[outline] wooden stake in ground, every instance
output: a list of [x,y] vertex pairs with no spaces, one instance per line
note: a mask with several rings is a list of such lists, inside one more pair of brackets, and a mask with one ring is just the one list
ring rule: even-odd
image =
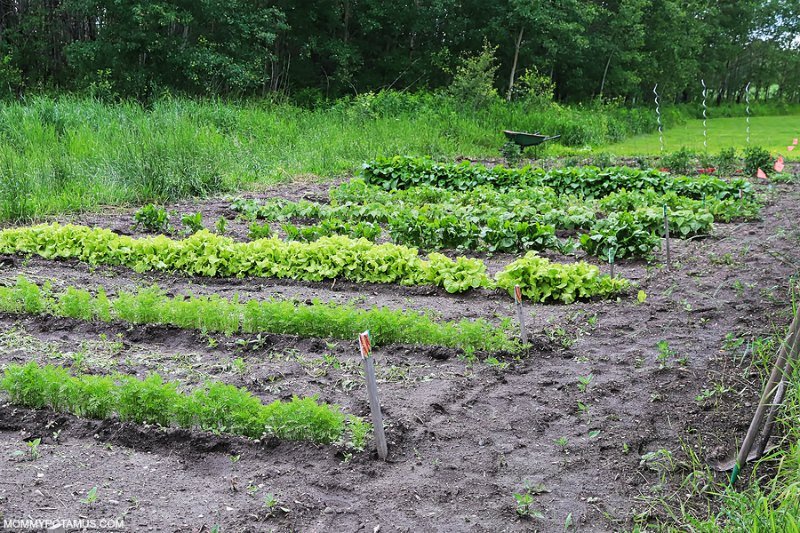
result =
[[664,229],[665,243],[666,257],[667,269],[671,271],[671,257],[670,242],[669,221],[667,208],[666,203],[663,208],[664,220]]
[[763,392],[756,411],[743,442],[731,475],[731,485],[735,484],[736,480],[741,469],[745,464],[753,444],[757,436],[766,410],[770,400],[776,393],[779,382],[782,378],[792,351],[796,346],[796,339],[800,325],[800,307],[790,327],[787,337],[781,345],[775,364]]
[[609,250],[608,255],[608,260],[610,267],[610,274],[611,278],[615,278],[615,253],[613,250]]
[[521,340],[523,344],[527,344],[528,340],[524,316],[522,301],[521,289],[519,285],[515,285],[514,292],[515,297],[515,301],[520,328]]
[[371,355],[371,344],[369,331],[359,334],[359,341],[360,349],[365,368],[365,374],[369,399],[377,451],[380,459],[386,460],[388,453],[388,447],[383,425],[383,419],[381,410],[373,357]]

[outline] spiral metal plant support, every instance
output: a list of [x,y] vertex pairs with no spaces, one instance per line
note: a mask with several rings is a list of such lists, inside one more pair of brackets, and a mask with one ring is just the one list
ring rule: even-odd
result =
[[656,84],[653,89],[653,93],[655,96],[655,100],[657,120],[659,136],[660,148],[660,152],[664,151],[663,129],[661,118],[659,98],[657,91],[658,84]]
[[702,93],[703,99],[702,103],[703,107],[703,133],[704,139],[703,143],[705,152],[707,149],[707,106],[706,102],[707,94],[707,88],[703,78],[701,82],[703,88]]
[[751,84],[752,83],[748,82],[745,88],[746,113],[746,142],[749,146],[750,142],[750,108],[749,89]]

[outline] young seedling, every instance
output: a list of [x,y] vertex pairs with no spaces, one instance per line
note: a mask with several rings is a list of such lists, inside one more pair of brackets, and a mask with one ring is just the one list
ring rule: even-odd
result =
[[491,356],[485,359],[485,363],[490,366],[499,370],[506,370],[509,366],[509,362],[502,362],[495,357]]
[[27,456],[28,460],[33,461],[37,460],[41,455],[39,448],[41,442],[41,438],[38,438],[31,441],[26,442],[27,450],[25,451],[18,450],[14,451],[12,455],[19,457],[23,456]]
[[516,511],[519,516],[524,517],[532,517],[543,518],[542,514],[532,509],[533,501],[533,496],[527,492],[522,493],[514,493],[513,495],[516,501]]
[[135,224],[134,230],[141,226],[147,231],[158,232],[164,232],[168,230],[169,226],[169,216],[167,212],[164,208],[158,207],[153,204],[147,204],[137,211],[134,215]]
[[272,231],[270,226],[268,223],[260,224],[256,222],[252,222],[249,227],[249,231],[248,236],[251,240],[256,240],[264,238],[268,238],[272,236]]
[[695,398],[696,402],[703,404],[710,399],[724,394],[730,392],[730,388],[727,387],[723,384],[718,382],[713,384],[713,388],[707,388],[702,390]]
[[563,436],[561,437],[560,437],[554,441],[556,445],[560,448],[562,452],[567,453],[568,451],[569,442],[567,438]]
[[85,499],[79,500],[83,503],[91,506],[97,499],[97,491],[98,489],[96,485],[89,490]]
[[676,354],[669,346],[668,342],[664,340],[657,342],[657,347],[659,352],[657,356],[657,360],[659,364],[659,369],[666,369],[669,365],[669,360],[675,356]]
[[578,376],[578,388],[580,392],[586,392],[588,386],[592,381],[594,377],[593,374],[591,374],[584,376]]
[[216,233],[220,235],[224,235],[226,233],[227,225],[227,220],[222,216],[220,216],[215,225]]
[[266,512],[265,518],[271,518],[276,516],[278,511],[285,513],[289,513],[290,509],[281,505],[281,503],[275,494],[269,492],[265,497],[263,501],[263,506]]
[[529,482],[525,480],[523,492],[512,494],[516,502],[516,512],[518,516],[525,518],[544,518],[542,513],[533,509],[533,496],[542,493],[548,492],[550,491],[541,484],[531,486]]
[[240,356],[232,361],[232,366],[234,371],[238,374],[243,375],[247,373],[248,367],[246,362]]
[[202,217],[202,213],[199,211],[191,215],[184,215],[181,220],[185,227],[185,232],[188,234],[193,234],[203,229]]

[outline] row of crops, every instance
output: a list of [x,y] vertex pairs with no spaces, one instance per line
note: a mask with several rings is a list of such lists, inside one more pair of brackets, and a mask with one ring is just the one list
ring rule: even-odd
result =
[[[395,157],[366,164],[360,177],[332,189],[326,202],[236,199],[230,207],[253,224],[254,239],[244,242],[202,230],[180,240],[161,235],[141,237],[121,235],[107,229],[75,225],[45,224],[0,230],[0,253],[82,261],[89,264],[127,267],[137,272],[158,271],[210,277],[264,277],[312,282],[335,280],[366,283],[439,286],[451,294],[478,289],[502,289],[512,294],[516,285],[531,302],[568,304],[578,300],[611,297],[631,287],[627,280],[602,274],[598,267],[586,261],[554,262],[537,253],[550,249],[570,255],[578,250],[599,258],[649,257],[660,245],[665,213],[676,238],[711,234],[715,222],[752,219],[760,209],[750,182],[737,179],[727,181],[708,176],[673,177],[661,172],[623,168],[511,169],[464,164],[440,164],[427,159]],[[470,355],[520,351],[525,347],[514,338],[511,319],[442,321],[431,313],[279,299],[261,301],[217,296],[171,295],[154,286],[131,291],[72,287],[56,288],[20,277],[0,290],[0,312],[122,324],[127,327],[148,324],[233,335],[262,333],[348,340],[369,329],[374,346],[398,343],[448,347]],[[190,391],[155,374],[143,379],[120,375],[75,375],[66,369],[32,363],[7,367],[0,385],[13,402],[33,408],[46,407],[85,416],[225,432],[255,438],[269,436],[325,443],[343,443],[362,450],[370,425],[357,417],[344,414],[340,407],[302,398],[265,404],[245,390],[213,382]],[[483,260],[456,255],[466,251],[509,252],[522,255],[491,277]],[[286,239],[270,236],[274,224],[282,224]],[[448,257],[438,250],[456,250]]]
[[126,266],[138,272],[155,271],[178,272],[187,275],[226,277],[252,276],[314,281],[341,279],[354,282],[391,283],[440,286],[452,294],[480,287],[491,288],[499,287],[511,291],[518,284],[528,297],[539,302],[559,301],[567,304],[577,299],[611,295],[627,287],[626,281],[602,275],[597,267],[584,262],[565,264],[552,263],[532,252],[512,263],[492,279],[486,274],[486,266],[481,260],[462,257],[451,259],[442,254],[431,253],[425,261],[416,249],[389,243],[375,244],[363,239],[353,239],[343,236],[330,236],[308,243],[268,238],[243,243],[202,230],[183,240],[174,240],[162,235],[142,238],[119,235],[107,229],[54,223],[0,231],[0,254],[36,255],[48,259],[77,259],[93,265]]
[[[678,239],[711,234],[713,223],[752,218],[759,212],[750,182],[742,179],[727,181],[712,176],[674,177],[659,171],[624,168],[599,169],[591,167],[545,170],[528,168],[517,170],[500,167],[488,169],[479,165],[444,165],[425,159],[395,157],[365,165],[361,178],[332,189],[327,203],[273,199],[262,202],[246,199],[234,200],[232,209],[248,218],[281,224],[289,240],[310,241],[338,233],[379,242],[385,231],[393,242],[430,251],[446,249],[494,252],[509,252],[554,250],[568,253],[580,248],[588,254],[603,258],[649,257],[661,244],[665,211],[669,219],[671,234]],[[291,221],[314,221],[300,228]]]

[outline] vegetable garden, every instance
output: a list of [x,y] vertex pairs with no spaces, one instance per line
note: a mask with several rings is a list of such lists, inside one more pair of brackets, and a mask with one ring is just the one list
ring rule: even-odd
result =
[[[654,491],[687,491],[686,506],[698,506],[702,489],[685,487],[673,472],[688,468],[687,449],[704,456],[736,439],[728,425],[760,391],[742,382],[765,369],[741,354],[770,354],[768,320],[783,323],[793,266],[798,265],[798,189],[793,183],[754,183],[740,176],[674,175],[661,170],[620,167],[515,168],[397,156],[372,160],[352,179],[336,184],[284,184],[260,194],[86,213],[0,229],[0,369],[0,432],[18,435],[37,449],[7,463],[5,479],[24,485],[39,464],[50,489],[70,512],[87,508],[164,530],[340,530],[417,529],[488,530],[571,529],[595,531],[651,525],[671,518]],[[388,461],[377,459],[358,335],[369,330],[389,448]],[[40,496],[4,496],[10,510],[51,497],[43,491]],[[526,333],[522,341],[514,300],[515,286],[520,288]],[[77,448],[67,459],[58,451],[67,445]]]

